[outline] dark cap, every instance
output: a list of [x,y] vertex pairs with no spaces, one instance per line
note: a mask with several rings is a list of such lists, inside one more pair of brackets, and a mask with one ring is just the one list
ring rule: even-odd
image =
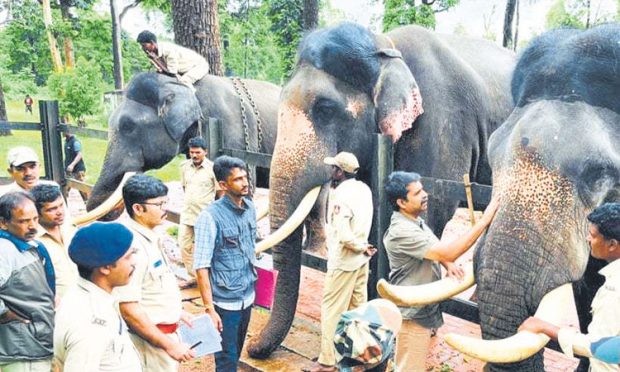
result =
[[71,259],[80,266],[92,269],[108,265],[113,264],[129,250],[133,240],[133,234],[129,229],[118,223],[111,223],[95,222],[95,223],[79,229],[73,238],[69,246],[68,252]]

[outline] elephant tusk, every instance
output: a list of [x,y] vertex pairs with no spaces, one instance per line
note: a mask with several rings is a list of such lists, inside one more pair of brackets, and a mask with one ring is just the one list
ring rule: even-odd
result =
[[465,268],[465,276],[463,280],[459,281],[453,278],[446,278],[427,284],[411,286],[400,286],[389,284],[386,280],[382,279],[377,283],[377,289],[380,296],[389,300],[399,306],[420,306],[439,302],[447,299],[469,288],[475,284],[473,268],[473,263],[469,263]]
[[94,209],[87,213],[73,218],[73,224],[79,227],[90,223],[102,217],[115,208],[123,204],[123,200],[122,193],[122,189],[126,181],[137,172],[126,172],[116,190],[104,202]]
[[255,250],[256,254],[260,254],[266,250],[271,248],[287,238],[305,219],[314,205],[318,197],[321,187],[317,186],[308,192],[301,201],[297,208],[285,223],[276,231],[257,244]]
[[265,217],[269,214],[269,207],[267,206],[261,209],[257,209],[256,214],[256,221],[259,221]]
[[[526,331],[522,331],[510,337],[499,340],[487,340],[477,339],[452,333],[447,334],[445,337],[446,342],[455,349],[463,353],[486,362],[497,363],[514,363],[528,358],[540,351],[548,342],[550,338],[543,334],[537,334]],[[551,291],[545,295],[541,301],[537,310],[535,316],[541,319],[554,324],[558,323],[558,309],[567,308],[572,297],[572,288],[570,282]],[[582,350],[574,350],[578,354],[582,354]]]

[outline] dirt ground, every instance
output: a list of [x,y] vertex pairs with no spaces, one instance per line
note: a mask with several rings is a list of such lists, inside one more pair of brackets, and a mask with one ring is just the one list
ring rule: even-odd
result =
[[[241,371],[298,371],[307,366],[318,356],[320,340],[320,307],[324,274],[318,271],[303,267],[301,273],[301,290],[297,306],[295,322],[283,344],[267,361],[258,361],[251,358],[244,351],[239,369]],[[482,371],[483,365],[481,361],[465,356],[454,350],[445,343],[443,336],[449,332],[480,337],[480,329],[478,325],[444,314],[445,324],[433,339],[430,353],[426,362],[426,371],[457,372]],[[545,353],[545,371],[556,372],[574,370],[578,361],[546,348]],[[469,216],[467,210],[459,209],[444,231],[442,239],[452,239],[466,231],[469,225]],[[215,371],[213,357],[204,357],[181,365],[180,372]],[[258,308],[254,310],[247,339],[256,337],[268,319],[268,310]],[[183,290],[184,306],[191,313],[201,314],[199,294],[196,289]],[[169,208],[176,211],[181,209],[182,191],[178,182],[168,183],[171,202]],[[73,215],[83,213],[84,205],[76,190],[70,192],[69,205]],[[268,204],[268,190],[258,189],[255,199],[258,209]],[[264,236],[269,233],[268,218],[259,223],[259,235]],[[568,312],[565,320],[566,324],[576,324],[576,314]],[[459,297],[469,299],[474,288],[462,293]],[[460,258],[459,262],[471,261],[471,253]],[[167,224],[161,228],[166,229],[172,225]]]

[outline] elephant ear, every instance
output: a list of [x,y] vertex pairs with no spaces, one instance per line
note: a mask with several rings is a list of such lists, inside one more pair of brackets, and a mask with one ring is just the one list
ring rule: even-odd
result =
[[423,113],[422,100],[418,86],[410,70],[403,60],[400,52],[395,49],[381,49],[378,53],[381,63],[380,75],[374,88],[373,95],[378,126],[381,133],[390,136],[393,142],[398,141],[404,131],[411,128],[414,121]]
[[188,129],[195,123],[201,119],[201,110],[200,105],[194,93],[186,86],[175,82],[166,83],[159,91],[158,104],[157,112],[159,117],[162,119],[166,130],[171,137],[178,143],[179,143]]

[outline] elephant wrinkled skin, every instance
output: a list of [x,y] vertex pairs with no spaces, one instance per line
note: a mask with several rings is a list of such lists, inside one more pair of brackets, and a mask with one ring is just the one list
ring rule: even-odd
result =
[[[595,207],[605,202],[620,201],[620,85],[620,76],[617,71],[620,53],[620,25],[608,25],[586,31],[568,30],[552,31],[532,41],[519,60],[513,77],[512,90],[516,108],[502,126],[489,139],[489,155],[493,172],[494,192],[500,192],[502,203],[484,240],[476,251],[474,262],[482,333],[484,339],[499,339],[513,335],[521,322],[534,313],[545,294],[563,284],[578,281],[587,268],[589,252],[586,215]],[[544,369],[541,352],[519,363],[489,365],[490,370],[540,371]],[[592,294],[586,294],[581,282],[575,294],[583,331],[589,321],[582,316],[588,311]],[[596,265],[591,262],[592,270],[588,270],[584,280],[590,284],[597,281]]]
[[[420,172],[424,176],[458,180],[466,173],[477,182],[489,184],[492,178],[487,160],[487,138],[508,116],[512,108],[509,85],[515,59],[513,54],[486,41],[447,35],[440,35],[416,26],[403,27],[384,35],[374,35],[357,24],[345,23],[334,27],[316,31],[306,36],[300,45],[297,67],[282,91],[279,110],[277,139],[271,166],[270,183],[271,226],[274,231],[288,218],[305,193],[329,180],[329,167],[323,164],[323,158],[344,151],[355,153],[361,165],[360,178],[368,181],[373,136],[378,132],[390,136],[395,143],[395,169]],[[248,350],[253,357],[266,357],[282,342],[292,323],[298,296],[302,233],[298,230],[274,249],[274,263],[279,272],[274,306],[269,322],[258,337],[250,343]],[[431,199],[428,219],[431,226],[439,233],[457,206]]]

